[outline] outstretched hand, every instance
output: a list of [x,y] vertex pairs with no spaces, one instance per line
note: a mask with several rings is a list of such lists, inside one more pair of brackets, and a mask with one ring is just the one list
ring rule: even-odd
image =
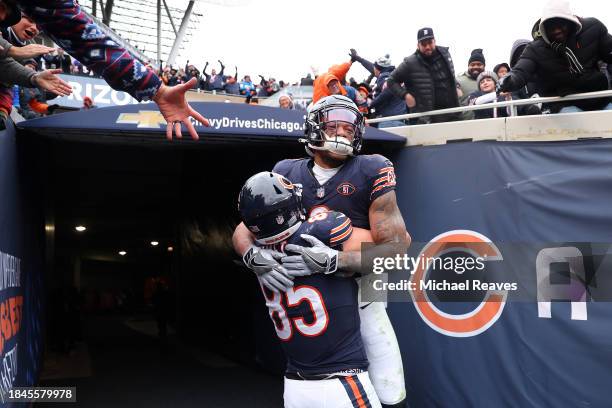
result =
[[173,87],[169,87],[165,85],[161,86],[153,99],[157,104],[167,123],[166,136],[168,140],[172,140],[174,130],[177,138],[182,138],[181,123],[185,125],[194,141],[200,139],[189,117],[192,117],[207,127],[211,125],[207,119],[191,107],[187,102],[185,95],[196,83],[197,79],[194,77],[187,82]]
[[36,58],[42,55],[49,54],[55,51],[55,49],[50,47],[45,46],[40,44],[29,44],[22,47],[11,47],[9,50],[8,55],[13,58],[20,59]]
[[507,75],[501,78],[500,79],[497,84],[496,87],[495,91],[497,95],[501,95],[509,91],[510,76],[510,74],[507,74]]
[[72,87],[66,82],[56,75],[62,73],[62,69],[53,69],[51,70],[46,70],[36,74],[32,78],[32,83],[38,87],[42,89],[50,92],[55,94],[59,96],[69,96],[72,92]]

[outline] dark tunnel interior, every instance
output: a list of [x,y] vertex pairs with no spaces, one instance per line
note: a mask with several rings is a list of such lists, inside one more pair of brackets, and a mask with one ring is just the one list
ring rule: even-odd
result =
[[[241,185],[255,172],[271,169],[279,159],[304,156],[303,146],[295,142],[198,145],[176,143],[149,145],[103,144],[52,139],[38,140],[40,176],[44,187],[46,268],[45,275],[47,303],[46,360],[52,355],[69,355],[80,342],[88,345],[92,377],[103,375],[106,356],[126,346],[105,331],[134,330],[148,334],[146,342],[152,342],[151,360],[161,355],[168,363],[185,349],[207,357],[205,363],[218,358],[252,370],[252,377],[272,382],[278,389],[277,393],[261,390],[262,397],[254,397],[252,406],[274,406],[281,401],[283,358],[255,277],[242,264],[232,249],[231,236],[238,219],[237,198]],[[383,146],[371,143],[363,150],[391,155]],[[50,379],[47,384],[58,385],[73,382],[69,374],[63,379]],[[209,406],[242,406],[229,397],[223,404]],[[105,401],[93,391],[85,397],[93,401]],[[130,373],[132,369],[119,363],[113,369]],[[131,339],[133,350],[142,350],[139,340]],[[207,407],[213,396],[203,393]],[[76,226],[84,226],[86,231],[75,231]],[[215,378],[224,383],[213,369]]]

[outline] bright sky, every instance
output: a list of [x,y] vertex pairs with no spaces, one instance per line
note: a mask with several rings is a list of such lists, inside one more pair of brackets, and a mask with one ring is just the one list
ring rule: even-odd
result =
[[[388,52],[394,64],[398,64],[416,49],[416,31],[425,26],[433,27],[437,44],[449,47],[457,73],[464,72],[471,49],[483,47],[488,69],[501,62],[507,62],[513,40],[530,37],[532,25],[540,16],[545,0],[520,0],[483,2],[434,0],[419,1],[361,0],[344,1],[332,0],[204,0],[197,5],[203,15],[200,28],[189,48],[190,61],[201,69],[206,61],[214,63],[213,68],[218,68],[217,59],[222,60],[232,75],[236,64],[241,78],[247,73],[256,81],[259,74],[291,82],[297,81],[314,67],[323,72],[332,64],[347,61],[349,48],[355,48],[361,56],[372,61]],[[607,0],[575,0],[570,3],[574,14],[584,17],[596,17],[612,30],[612,8]],[[359,81],[368,76],[367,72],[357,62],[348,74]],[[218,3],[233,4],[223,7]]]

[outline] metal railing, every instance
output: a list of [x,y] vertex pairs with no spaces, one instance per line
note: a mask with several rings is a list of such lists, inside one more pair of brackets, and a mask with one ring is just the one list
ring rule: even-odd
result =
[[425,112],[397,115],[367,120],[367,123],[379,123],[394,120],[400,120],[416,118],[427,116],[431,116],[480,110],[506,107],[510,106],[512,109],[512,116],[516,116],[516,106],[531,105],[540,103],[563,102],[588,99],[608,97],[612,97],[612,90],[606,90],[593,92],[568,95],[564,97],[543,97],[523,99],[519,99],[501,102],[487,103],[479,105],[459,106],[459,107],[436,110]]

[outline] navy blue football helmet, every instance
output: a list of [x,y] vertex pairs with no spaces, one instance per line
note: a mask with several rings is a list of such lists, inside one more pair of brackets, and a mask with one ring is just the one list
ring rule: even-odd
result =
[[[313,105],[306,116],[305,129],[305,138],[299,140],[307,145],[307,150],[325,150],[342,155],[353,156],[358,155],[361,149],[365,127],[364,117],[353,101],[343,95],[331,95],[321,99]],[[342,126],[345,130],[345,135],[350,137],[338,136],[337,129]]]
[[272,172],[261,172],[248,179],[241,190],[238,201],[238,209],[245,225],[255,236],[259,245],[270,245],[283,241],[292,235],[299,227],[305,218],[305,211],[302,205],[301,196],[301,189],[283,176]]

